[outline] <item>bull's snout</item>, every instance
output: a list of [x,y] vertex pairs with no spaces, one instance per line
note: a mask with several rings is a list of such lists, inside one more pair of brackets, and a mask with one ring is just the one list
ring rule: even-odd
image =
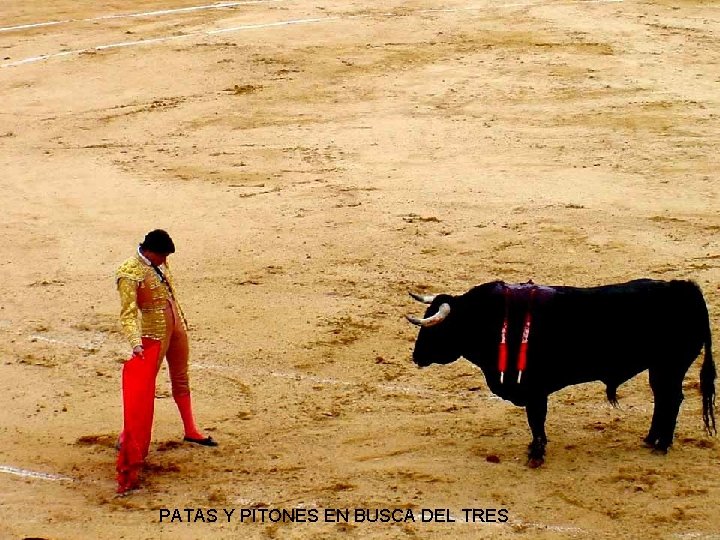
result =
[[415,364],[417,368],[424,368],[429,366],[433,363],[416,356],[418,355],[413,354],[411,358],[412,362]]

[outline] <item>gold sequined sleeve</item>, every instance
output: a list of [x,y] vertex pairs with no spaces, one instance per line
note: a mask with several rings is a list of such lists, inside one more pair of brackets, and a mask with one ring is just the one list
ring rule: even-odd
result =
[[137,293],[139,282],[128,278],[120,277],[117,281],[117,285],[120,296],[121,303],[120,322],[123,333],[130,343],[133,348],[138,345],[142,345],[141,334],[138,318]]

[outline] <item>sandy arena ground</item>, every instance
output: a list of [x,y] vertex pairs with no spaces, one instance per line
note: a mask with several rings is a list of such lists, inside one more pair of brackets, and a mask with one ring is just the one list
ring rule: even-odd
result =
[[[608,406],[600,383],[567,389],[550,398],[547,465],[534,471],[524,466],[524,452],[530,437],[523,410],[491,397],[479,372],[466,362],[418,371],[409,360],[416,332],[403,315],[423,313],[407,291],[460,293],[489,279],[591,285],[642,277],[695,279],[703,288],[712,314],[717,352],[720,308],[720,7],[713,1],[461,0],[352,1],[262,0],[210,7],[197,0],[45,1],[3,0],[0,6],[0,492],[0,537],[5,538],[544,538],[720,538],[720,442],[703,434],[697,362],[689,372],[674,446],[665,458],[641,448],[653,403],[645,374],[620,388],[620,409]],[[156,424],[144,489],[124,499],[114,497],[114,442],[120,427],[119,373],[128,348],[118,331],[114,271],[148,229],[169,229],[179,249],[172,261],[191,328],[194,399],[200,424],[222,444],[215,450],[181,444],[181,425],[171,398],[165,368],[159,377]],[[414,523],[310,523],[241,523],[238,512],[249,509],[403,508],[416,512]],[[160,523],[160,509],[218,509],[219,522]],[[507,523],[463,523],[463,508],[508,509]],[[450,509],[455,523],[420,523],[422,508]],[[221,509],[237,509],[229,524]]]

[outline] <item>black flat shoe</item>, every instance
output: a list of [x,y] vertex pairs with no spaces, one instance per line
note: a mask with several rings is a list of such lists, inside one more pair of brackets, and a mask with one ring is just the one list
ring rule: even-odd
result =
[[218,446],[218,444],[213,438],[209,436],[205,438],[201,439],[192,438],[185,436],[184,441],[193,443],[198,444],[203,446],[214,447]]

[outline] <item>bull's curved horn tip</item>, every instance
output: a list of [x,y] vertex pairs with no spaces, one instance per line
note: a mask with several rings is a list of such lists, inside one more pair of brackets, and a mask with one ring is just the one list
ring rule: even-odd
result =
[[435,295],[425,295],[414,293],[410,291],[409,290],[409,295],[414,299],[422,303],[427,304],[431,304],[435,297]]
[[417,319],[414,317],[412,317],[413,321],[409,319],[411,323],[416,324],[424,328],[433,326],[438,324],[444,321],[450,313],[451,309],[450,305],[447,303],[442,303],[438,309],[438,311],[436,314],[426,318],[421,319]]
[[412,324],[416,326],[421,326],[422,324],[422,320],[410,315],[406,315],[405,318]]

